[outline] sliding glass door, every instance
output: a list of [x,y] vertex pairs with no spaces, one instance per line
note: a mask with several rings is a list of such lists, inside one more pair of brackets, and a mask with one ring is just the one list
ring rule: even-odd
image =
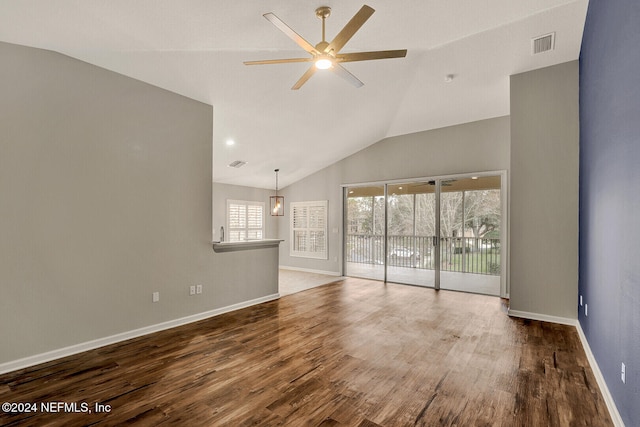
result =
[[345,189],[346,196],[345,201],[345,240],[344,251],[346,276],[369,278],[377,280],[385,280],[385,185],[350,187]]
[[441,261],[439,265],[440,275],[440,287],[444,289],[457,290],[499,296],[501,292],[501,224],[502,220],[501,185],[501,176],[475,176],[456,179],[440,180],[440,247]]
[[506,295],[506,290],[501,279],[502,265],[501,257],[503,229],[502,214],[504,208],[502,186],[503,174],[417,180],[345,188],[345,222],[344,267],[345,275],[413,285],[494,295]]
[[387,185],[387,280],[392,282],[431,287],[435,287],[435,264],[436,196],[435,181],[395,183]]

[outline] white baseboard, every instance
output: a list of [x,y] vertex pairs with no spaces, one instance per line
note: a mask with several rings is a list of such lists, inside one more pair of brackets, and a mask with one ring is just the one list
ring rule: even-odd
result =
[[578,320],[576,323],[576,328],[585,352],[588,360],[606,404],[613,422],[616,427],[624,427],[624,423],[618,411],[612,396],[610,392],[596,360],[591,350],[585,335]]
[[285,266],[281,265],[278,267],[281,269],[287,270],[304,272],[311,273],[328,275],[340,277],[342,276],[339,272],[320,270],[309,269],[289,266]]
[[0,364],[0,374],[2,374],[57,359],[130,339],[194,322],[202,320],[222,314],[277,299],[280,297],[279,293],[273,294],[224,307],[145,327],[86,342],[66,347],[8,362]]
[[576,326],[578,320],[569,318],[548,315],[537,313],[527,312],[509,309],[508,314],[509,316],[548,322],[567,325],[572,326]]

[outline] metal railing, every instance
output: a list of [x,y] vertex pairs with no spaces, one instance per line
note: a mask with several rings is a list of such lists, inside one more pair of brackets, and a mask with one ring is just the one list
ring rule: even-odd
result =
[[[440,271],[448,271],[492,275],[500,275],[500,239],[492,239],[465,237],[441,237],[440,242]],[[388,236],[388,265],[393,266],[410,268],[431,269],[435,268],[434,236],[395,236]],[[384,235],[348,234],[346,244],[347,262],[369,264],[384,265]]]

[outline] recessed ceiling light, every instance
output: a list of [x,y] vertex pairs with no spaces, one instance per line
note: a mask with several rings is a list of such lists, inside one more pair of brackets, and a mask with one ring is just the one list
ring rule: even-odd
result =
[[231,146],[235,144],[235,141],[232,139],[228,139],[227,141],[226,139],[226,144],[227,146]]
[[476,176],[471,177],[472,180],[476,180],[479,178]]
[[445,76],[444,81],[447,83],[451,83],[455,77],[455,75],[453,74],[449,74]]

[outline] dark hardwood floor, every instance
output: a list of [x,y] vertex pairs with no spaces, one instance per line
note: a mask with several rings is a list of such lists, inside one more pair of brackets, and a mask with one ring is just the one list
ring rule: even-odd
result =
[[[114,425],[245,426],[255,425],[322,426],[608,426],[612,423],[574,327],[508,318],[502,300],[492,297],[390,284],[360,279],[347,279],[242,310],[0,376],[0,402],[27,402],[39,405],[36,413],[8,414],[0,411],[0,425]],[[42,412],[40,405],[49,402],[78,403],[77,410],[90,409],[92,413]],[[111,407],[109,412],[95,412],[95,402]]]

